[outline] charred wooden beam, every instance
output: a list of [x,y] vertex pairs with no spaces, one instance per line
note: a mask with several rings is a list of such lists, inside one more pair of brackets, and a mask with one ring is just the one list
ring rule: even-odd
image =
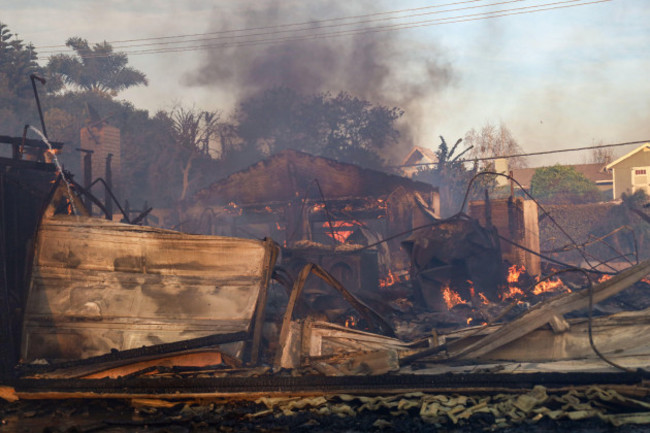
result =
[[[22,137],[15,137],[3,135],[0,135],[0,143],[10,144],[15,146],[19,146],[23,145],[38,148],[44,150],[50,150],[46,143],[39,139],[32,139],[26,138],[24,142]],[[64,142],[49,141],[53,149],[59,150],[63,148]]]
[[595,304],[612,296],[632,285],[650,273],[650,259],[629,268],[608,280],[594,286],[592,291],[586,289],[576,292],[564,294],[542,303],[536,305],[517,319],[505,325],[500,329],[492,334],[485,337],[470,346],[458,349],[451,348],[448,350],[449,358],[477,358],[521,337],[542,326],[554,320],[559,315],[565,314],[590,305],[590,297],[594,296],[591,301]]

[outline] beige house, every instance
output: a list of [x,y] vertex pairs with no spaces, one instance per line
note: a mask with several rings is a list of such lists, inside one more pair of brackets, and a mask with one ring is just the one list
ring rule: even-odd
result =
[[623,193],[630,194],[635,192],[640,189],[645,190],[647,194],[650,194],[650,143],[646,143],[637,148],[607,165],[607,170],[611,169],[613,173],[613,196],[615,199],[620,198]]
[[407,177],[412,177],[422,168],[432,168],[438,161],[436,153],[430,149],[418,146],[414,146],[404,159],[402,161],[402,174]]

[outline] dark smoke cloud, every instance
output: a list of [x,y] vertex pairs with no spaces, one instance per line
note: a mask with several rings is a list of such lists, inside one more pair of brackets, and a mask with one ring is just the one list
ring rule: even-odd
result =
[[[185,85],[230,89],[240,100],[276,86],[286,86],[305,94],[345,91],[374,103],[401,107],[406,113],[400,127],[402,134],[400,149],[394,149],[394,157],[398,157],[413,144],[410,138],[425,116],[420,107],[424,101],[430,102],[438,92],[452,81],[453,71],[434,43],[419,44],[415,57],[407,31],[365,33],[357,35],[299,41],[283,41],[271,45],[218,48],[208,52],[200,69],[185,75]],[[259,5],[244,11],[225,13],[218,10],[212,20],[213,26],[207,31],[214,32],[245,28],[257,28],[283,25],[298,22],[313,22],[312,28],[318,28],[317,20],[376,12],[376,3],[364,2],[344,2],[340,0],[322,3],[316,9],[307,2],[290,4],[286,1],[277,1],[261,9]],[[290,31],[279,37],[302,36],[304,32]],[[334,32],[342,29],[324,27],[323,31]],[[426,52],[427,56],[423,58],[421,52]]]

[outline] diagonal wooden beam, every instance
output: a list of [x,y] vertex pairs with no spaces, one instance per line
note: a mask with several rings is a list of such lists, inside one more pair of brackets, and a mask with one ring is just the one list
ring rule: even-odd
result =
[[[552,320],[556,316],[562,315],[589,306],[589,288],[580,291],[561,295],[547,301],[538,304],[516,319],[504,325],[495,332],[466,347],[454,349],[454,342],[448,345],[448,358],[459,358],[468,359],[480,357],[531,332]],[[598,303],[616,294],[640,280],[650,273],[650,260],[646,260],[621,272],[610,279],[593,286],[593,304]]]

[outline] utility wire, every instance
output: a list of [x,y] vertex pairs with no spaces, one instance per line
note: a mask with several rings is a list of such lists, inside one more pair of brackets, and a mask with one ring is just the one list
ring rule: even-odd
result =
[[[461,15],[449,17],[398,24],[325,33],[317,33],[312,35],[292,36],[277,38],[265,38],[222,43],[218,44],[208,44],[180,47],[156,48],[122,52],[126,54],[137,55],[188,52],[213,48],[225,48],[270,45],[282,42],[294,42],[337,37],[359,35],[371,33],[401,30],[438,25],[473,21],[515,15],[572,7],[583,6],[598,3],[608,2],[613,0],[596,0],[588,2],[576,3],[582,0],[567,0],[563,1],[538,5],[472,14]],[[116,53],[85,56],[86,58],[107,57]]]
[[[109,41],[107,43],[114,44],[136,42],[145,41],[195,37],[211,35],[217,35],[237,33],[281,28],[307,26],[313,27],[318,24],[356,19],[377,16],[417,11],[469,3],[473,3],[485,0],[467,0],[437,5],[381,12],[359,15],[318,20],[304,22],[283,24],[268,26],[253,27],[219,31],[167,36]],[[66,45],[50,45],[48,46],[41,46],[41,48],[66,48]]]
[[[570,152],[606,148],[617,147],[637,144],[650,143],[650,139],[644,140],[628,142],[581,147],[575,148],[569,148],[553,150],[533,152],[505,155],[485,157],[481,157],[459,160],[459,162],[465,162],[484,161],[500,159],[508,159],[520,157],[534,156]],[[437,165],[437,162],[432,162],[428,163],[420,163],[400,165],[389,166],[393,168],[413,167],[420,166]]]

